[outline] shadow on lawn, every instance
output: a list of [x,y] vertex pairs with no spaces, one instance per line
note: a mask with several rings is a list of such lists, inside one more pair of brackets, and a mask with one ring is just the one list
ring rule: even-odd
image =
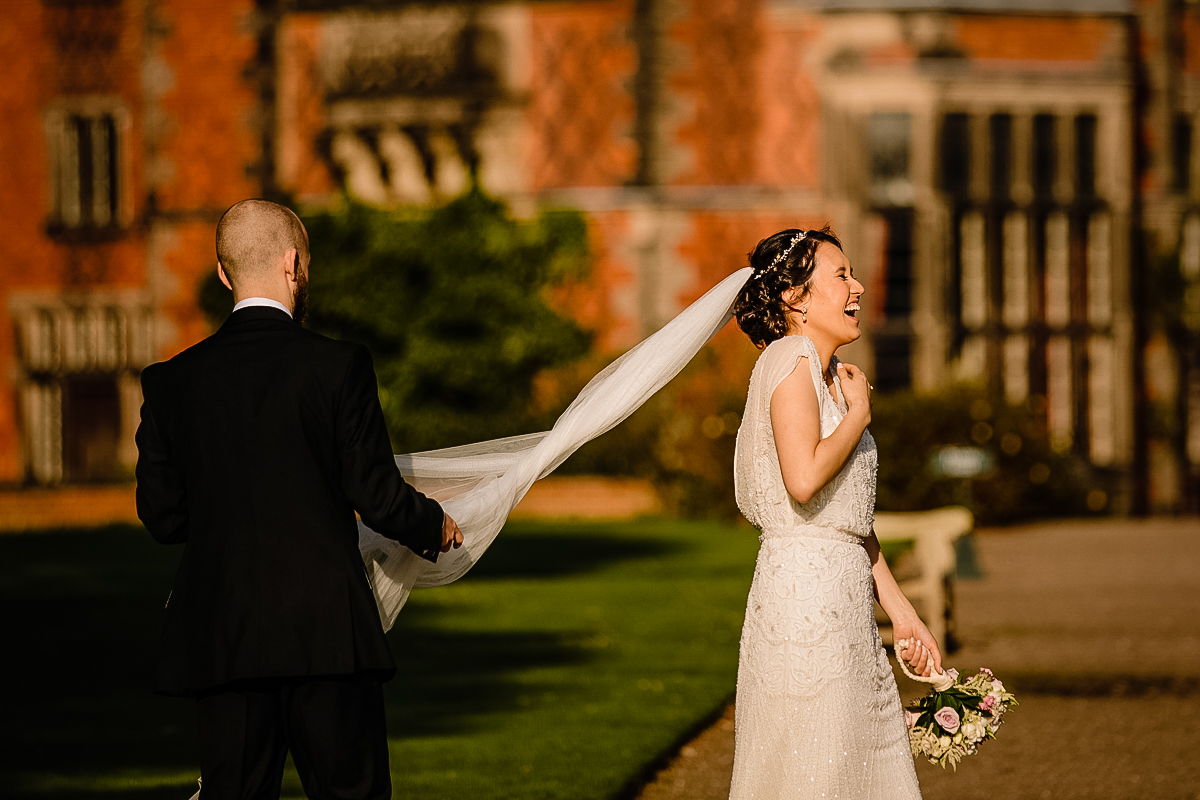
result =
[[[194,712],[191,702],[151,694],[156,642],[164,602],[182,550],[156,545],[139,526],[114,526],[102,529],[0,537],[0,623],[6,656],[0,662],[5,724],[0,727],[0,796],[7,798],[99,798],[117,794],[149,800],[183,800],[191,793],[197,768]],[[517,686],[509,675],[529,667],[582,663],[593,656],[561,636],[538,632],[440,631],[430,609],[415,605],[406,611],[392,638],[399,676],[387,686],[389,729],[393,736],[405,737],[470,729],[480,712],[514,707],[529,686]],[[473,572],[473,578],[534,577],[581,573],[620,561],[661,556],[675,549],[668,543],[542,530],[531,536],[516,530]]]
[[[535,632],[503,632],[476,631],[445,633],[425,628],[407,629],[396,631],[402,644],[394,638],[392,649],[397,661],[397,675],[385,688],[389,737],[399,739],[461,732],[475,727],[474,719],[489,712],[515,710],[531,686],[514,684],[510,677],[512,673],[532,667],[548,667],[581,664],[591,659],[592,655],[578,646],[567,643],[562,636]],[[425,615],[416,612],[414,619]]]
[[524,534],[520,528],[501,536],[469,573],[472,579],[539,578],[581,575],[623,562],[669,556],[688,549],[684,542],[655,539],[619,538],[588,533],[583,525],[572,526],[573,532],[558,533],[548,526],[534,535]]

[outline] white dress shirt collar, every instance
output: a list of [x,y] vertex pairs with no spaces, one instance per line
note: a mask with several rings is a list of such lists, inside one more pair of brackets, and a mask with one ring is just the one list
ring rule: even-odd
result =
[[287,313],[289,317],[293,316],[291,310],[277,301],[269,298],[259,297],[248,297],[236,303],[233,309],[234,312],[247,307],[267,307],[274,308]]

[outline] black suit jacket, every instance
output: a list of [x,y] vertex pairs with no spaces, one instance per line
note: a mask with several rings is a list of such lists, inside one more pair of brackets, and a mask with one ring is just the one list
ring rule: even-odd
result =
[[356,509],[367,525],[434,562],[440,549],[443,513],[438,503],[405,484],[394,463],[368,351],[360,345],[333,340],[305,330],[276,308],[250,307],[234,312],[217,333],[166,362],[151,365],[142,372],[143,404],[137,438],[137,515],[158,542],[186,544],[168,603],[157,680],[159,692],[186,694],[249,678],[344,674],[373,669],[392,675],[394,666],[357,544]]

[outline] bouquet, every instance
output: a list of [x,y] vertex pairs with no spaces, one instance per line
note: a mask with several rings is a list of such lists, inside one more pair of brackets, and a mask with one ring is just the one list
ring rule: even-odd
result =
[[[1006,711],[1018,704],[1013,694],[1007,691],[990,669],[982,668],[976,675],[963,679],[954,668],[928,678],[913,676],[902,659],[898,659],[905,673],[917,680],[933,683],[933,691],[904,710],[913,755],[923,757],[931,763],[945,768],[947,764],[956,769],[958,761],[967,755],[974,755],[982,741],[994,738]],[[904,642],[897,642],[898,651]]]

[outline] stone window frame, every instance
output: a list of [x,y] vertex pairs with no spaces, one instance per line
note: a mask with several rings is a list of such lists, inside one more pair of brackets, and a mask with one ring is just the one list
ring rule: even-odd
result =
[[[118,235],[132,224],[132,193],[129,149],[132,129],[132,117],[124,98],[112,95],[59,96],[44,111],[47,162],[46,229],[51,236],[74,238],[107,238]],[[110,171],[116,184],[113,194],[114,202],[108,222],[100,225],[85,221],[81,212],[78,222],[65,220],[63,211],[68,167],[72,162],[68,154],[70,146],[69,122],[78,117],[95,119],[108,116],[112,121],[112,132],[116,140],[110,149],[115,162]]]
[[[19,406],[21,461],[25,479],[35,485],[52,486],[72,480],[64,468],[65,443],[64,386],[74,376],[111,376],[117,383],[120,406],[120,434],[117,470],[130,472],[136,460],[136,446],[133,439],[141,404],[140,371],[156,359],[155,314],[149,298],[142,289],[103,289],[82,293],[35,291],[13,293],[8,299],[8,311],[16,332],[15,388]],[[80,334],[91,341],[79,342]]]

